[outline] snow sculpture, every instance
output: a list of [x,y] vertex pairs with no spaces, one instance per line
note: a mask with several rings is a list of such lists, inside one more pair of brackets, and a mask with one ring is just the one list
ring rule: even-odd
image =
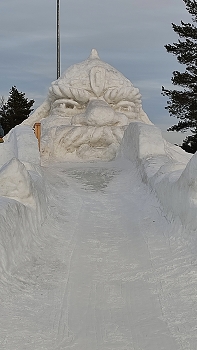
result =
[[151,124],[147,116],[142,109],[141,96],[138,89],[134,87],[130,81],[110,65],[100,60],[97,51],[93,49],[89,58],[81,63],[72,66],[57,80],[52,83],[49,92],[47,99],[42,106],[37,109],[34,114],[30,117],[28,122],[37,122],[41,119],[42,134],[41,141],[41,150],[42,160],[46,161],[52,158],[58,160],[94,160],[98,159],[103,160],[110,160],[115,157],[123,136],[125,130],[129,123],[136,120]]

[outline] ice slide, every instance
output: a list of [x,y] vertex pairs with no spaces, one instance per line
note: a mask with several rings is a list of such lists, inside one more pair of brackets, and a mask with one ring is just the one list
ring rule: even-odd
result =
[[14,271],[14,284],[2,290],[0,339],[0,349],[5,350],[94,350],[172,350],[196,348],[196,315],[197,301],[196,294],[197,284],[195,259],[190,249],[189,240],[185,242],[181,227],[167,220],[161,206],[146,185],[142,183],[135,165],[129,161],[121,159],[110,163],[89,164],[61,164],[49,167],[43,171],[50,201],[50,212],[41,229],[42,241],[29,252],[29,259]]

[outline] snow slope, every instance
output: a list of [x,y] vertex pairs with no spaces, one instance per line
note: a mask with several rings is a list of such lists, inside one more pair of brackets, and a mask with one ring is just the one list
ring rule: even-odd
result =
[[130,125],[125,133],[117,159],[110,162],[78,163],[71,162],[51,164],[44,168],[40,164],[37,141],[30,126],[20,126],[12,130],[2,148],[2,165],[0,169],[0,202],[1,206],[0,215],[1,282],[0,287],[1,306],[0,349],[5,350],[90,350],[94,349],[111,350],[195,350],[197,342],[196,329],[197,291],[195,178],[196,156],[191,157],[178,148],[167,143],[162,139],[159,129],[152,125],[135,122]]
[[45,179],[50,200],[50,213],[40,232],[43,237],[43,242],[31,251],[25,264],[19,264],[13,271],[13,284],[8,293],[2,292],[1,323],[0,349],[12,350],[53,349],[98,349],[107,350],[116,349],[121,350],[131,349],[161,350],[196,349],[196,290],[197,286],[196,256],[191,251],[189,241],[185,242],[181,226],[170,222],[166,219],[159,203],[140,180],[135,167],[129,162],[120,160],[115,162],[83,165],[76,164],[58,165],[44,169]]

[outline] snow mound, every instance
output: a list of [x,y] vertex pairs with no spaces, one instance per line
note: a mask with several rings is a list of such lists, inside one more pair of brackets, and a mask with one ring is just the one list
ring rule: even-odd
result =
[[37,140],[31,127],[20,125],[11,130],[9,134],[4,138],[5,142],[1,144],[0,151],[0,269],[3,280],[7,281],[8,277],[11,273],[13,268],[19,263],[25,261],[27,252],[33,244],[39,241],[39,229],[46,216],[48,206],[47,202],[45,186],[40,165],[40,158]]
[[0,196],[5,196],[17,200],[25,205],[31,206],[31,207],[35,208],[35,201],[33,197],[34,190],[33,183],[29,174],[24,165],[16,158],[12,158],[10,162],[6,163],[0,170]]
[[4,142],[0,146],[0,167],[4,165],[5,163],[9,161],[14,157],[18,159],[22,162],[31,164],[40,165],[40,154],[38,148],[38,142],[33,131],[32,127],[25,125],[19,125],[14,128],[10,130],[10,131],[4,138]]

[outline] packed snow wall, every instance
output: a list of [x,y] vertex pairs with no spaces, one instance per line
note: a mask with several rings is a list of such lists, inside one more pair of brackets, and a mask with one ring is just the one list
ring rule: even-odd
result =
[[3,276],[11,274],[12,268],[21,262],[25,261],[26,255],[32,244],[36,244],[39,240],[39,228],[46,215],[47,209],[47,202],[45,186],[40,165],[40,159],[37,141],[31,127],[27,126],[17,126],[5,137],[5,142],[1,144],[0,151],[0,242],[0,270],[2,277],[1,281],[3,281]]
[[153,125],[146,125],[139,122],[131,123],[125,132],[121,146],[120,155],[125,157],[135,162],[140,175],[145,183],[150,186],[155,193],[162,204],[166,212],[173,218],[179,218],[183,226],[187,226],[191,230],[197,230],[197,154],[192,155],[187,153],[180,148],[169,143],[163,139],[160,129]]

